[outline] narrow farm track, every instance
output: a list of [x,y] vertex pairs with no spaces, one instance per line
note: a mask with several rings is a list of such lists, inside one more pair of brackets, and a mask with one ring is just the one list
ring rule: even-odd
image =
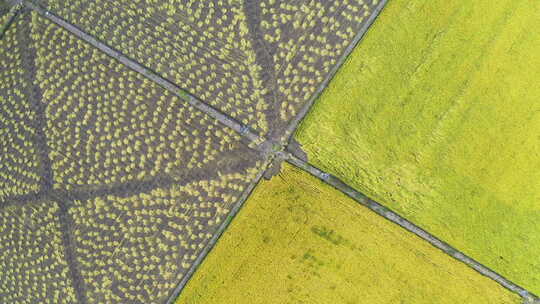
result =
[[[272,54],[268,44],[264,39],[260,23],[262,15],[260,4],[255,1],[248,0],[244,0],[244,8],[249,32],[255,52],[256,60],[257,64],[261,66],[260,74],[260,78],[263,83],[263,86],[271,88],[263,97],[267,104],[276,104],[277,100],[276,91],[277,83],[274,58],[274,54]],[[269,120],[274,120],[278,117],[268,117]]]
[[[23,1],[24,5],[64,29],[135,71],[207,115],[235,131],[258,152],[263,160],[257,167],[254,175],[230,209],[225,220],[219,224],[189,267],[180,277],[180,282],[166,298],[167,303],[173,303],[209,252],[215,245],[234,217],[242,207],[274,158],[280,158],[306,171],[339,190],[379,215],[413,233],[449,255],[522,297],[528,303],[537,303],[538,297],[471,258],[382,205],[370,199],[335,177],[318,169],[309,163],[299,159],[286,150],[287,145],[301,121],[309,111],[314,102],[328,84],[386,4],[385,0],[379,2],[337,61],[325,76],[322,82],[308,100],[300,108],[295,116],[291,118],[279,136],[267,137],[254,129],[250,124],[243,123],[217,108],[191,94],[160,74],[96,38],[75,25],[32,1]],[[42,153],[44,169],[42,189],[39,193],[11,197],[6,199],[4,204],[0,204],[0,209],[48,198],[59,201],[58,217],[61,222],[62,240],[77,298],[80,303],[87,303],[84,279],[76,265],[74,242],[71,238],[71,232],[74,221],[69,212],[75,201],[90,201],[102,197],[135,195],[139,193],[156,191],[170,186],[178,181],[167,177],[155,177],[141,181],[124,182],[114,186],[105,186],[87,190],[83,188],[74,190],[57,190],[52,188],[53,172],[45,135],[45,104],[38,103],[37,108],[39,116],[36,122],[39,137],[38,144]],[[260,72],[262,80],[267,82],[267,86],[276,86],[276,75],[271,54],[266,52],[261,31],[254,22],[248,18],[249,29],[255,49],[256,59],[265,70]],[[15,12],[7,24],[0,29],[0,39],[17,15]],[[264,97],[270,105],[275,97],[275,91],[269,91]],[[34,92],[34,100],[40,99],[41,93],[38,86]],[[257,10],[246,5],[246,9],[252,11]]]
[[42,92],[36,77],[37,68],[35,64],[35,60],[37,56],[37,51],[31,40],[32,33],[30,17],[29,15],[24,15],[25,21],[27,25],[22,33],[21,41],[25,41],[27,46],[26,51],[22,56],[22,63],[27,74],[26,78],[29,82],[29,86],[27,90],[27,95],[30,101],[31,107],[35,109],[36,115],[36,119],[32,122],[36,132],[34,141],[38,150],[42,169],[41,186],[40,192],[50,192],[53,188],[53,181],[54,181],[52,165],[49,155],[50,151],[45,133],[46,127],[46,115],[45,111],[46,106],[42,101]]
[[309,163],[302,160],[287,152],[279,155],[291,164],[307,172],[344,193],[362,205],[388,220],[414,234],[421,238],[435,247],[441,250],[453,258],[467,265],[483,275],[490,278],[509,290],[520,295],[524,299],[525,303],[534,303],[540,299],[536,295],[507,279],[501,275],[478,262],[447,243],[414,224],[390,209],[372,200],[345,183],[338,178],[328,173],[323,171]]

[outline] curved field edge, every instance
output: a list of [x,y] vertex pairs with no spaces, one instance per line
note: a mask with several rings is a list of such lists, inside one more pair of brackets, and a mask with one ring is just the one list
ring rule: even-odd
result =
[[456,303],[520,303],[519,297],[453,259],[419,239],[361,206],[348,197],[305,172],[286,164],[282,172],[271,180],[261,182],[231,225],[187,285],[177,302],[183,304],[206,303],[364,303]]
[[313,164],[337,176],[357,189],[396,211],[418,225],[511,280],[536,293],[540,292],[540,185],[540,121],[539,89],[534,82],[540,77],[539,44],[529,33],[529,29],[539,27],[538,4],[528,1],[501,1],[495,4],[485,1],[466,5],[441,1],[397,1],[390,2],[314,106],[297,133],[297,138],[307,152]]

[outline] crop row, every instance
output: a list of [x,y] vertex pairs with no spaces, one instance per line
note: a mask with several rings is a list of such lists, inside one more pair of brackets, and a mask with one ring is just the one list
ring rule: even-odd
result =
[[22,18],[18,18],[10,27],[2,39],[0,50],[0,105],[0,201],[9,196],[25,194],[31,192],[37,192],[40,188],[41,170],[38,147],[36,145],[36,131],[34,123],[36,119],[35,107],[29,97],[29,93],[32,87],[24,57],[26,56],[25,49],[24,37],[27,32],[27,25]]
[[48,0],[47,5],[54,12],[132,58],[156,71],[211,105],[264,134],[278,135],[289,121],[313,94],[370,14],[378,1],[349,0],[331,1],[297,1],[292,3],[270,0],[254,3],[235,1],[198,1],[176,0],[161,4],[149,0],[127,1],[67,1]]
[[57,188],[71,189],[77,186],[93,186],[108,185],[145,180],[163,175],[179,178],[189,171],[207,170],[242,150],[246,159],[255,154],[241,144],[241,138],[231,129],[224,126],[209,116],[199,111],[142,76],[126,67],[57,26],[36,15],[33,19],[33,37],[37,50],[37,81],[40,86],[46,108],[47,129],[46,134]]

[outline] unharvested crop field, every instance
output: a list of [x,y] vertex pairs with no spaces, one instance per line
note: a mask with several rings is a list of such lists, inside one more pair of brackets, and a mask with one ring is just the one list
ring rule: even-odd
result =
[[394,224],[387,221],[307,173],[286,165],[280,175],[259,184],[246,204],[192,279],[178,300],[177,304],[218,303],[403,303],[511,303],[520,303],[519,297],[515,295]]
[[250,149],[239,135],[155,84],[34,13],[23,12],[9,28],[0,46],[1,75],[0,116],[1,129],[0,214],[0,253],[0,301],[8,303],[34,302],[39,303],[164,303],[223,221],[262,166],[263,159],[259,152]]
[[390,2],[376,22],[313,108],[297,135],[314,164],[330,172],[496,271],[533,292],[540,293],[540,154],[540,88],[537,83],[540,78],[540,42],[530,30],[540,28],[540,3],[536,1],[479,1],[471,2],[394,0]]
[[287,124],[311,96],[380,1],[376,0],[302,1],[285,2],[272,0],[254,1],[196,1],[178,0],[158,2],[149,0],[95,1],[72,1],[48,0],[41,3],[57,14],[163,76],[201,99],[261,133],[278,139]]

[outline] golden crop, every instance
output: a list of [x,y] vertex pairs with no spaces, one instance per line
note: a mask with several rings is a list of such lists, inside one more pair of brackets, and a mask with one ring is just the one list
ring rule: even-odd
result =
[[536,84],[540,78],[540,43],[524,34],[531,29],[540,28],[540,19],[536,14],[540,8],[540,2],[490,1],[486,0],[463,3],[444,1],[399,0],[390,1],[364,38],[339,71],[304,121],[297,136],[313,163],[451,244],[500,274],[535,293],[540,293],[540,142],[538,135],[540,131],[540,87]]
[[330,186],[301,170],[285,164],[281,173],[269,181],[262,181],[182,292],[176,303],[195,304],[210,303],[336,303],[395,303],[403,300],[409,303],[466,303],[499,304],[520,303],[521,298],[398,226],[381,217]]

